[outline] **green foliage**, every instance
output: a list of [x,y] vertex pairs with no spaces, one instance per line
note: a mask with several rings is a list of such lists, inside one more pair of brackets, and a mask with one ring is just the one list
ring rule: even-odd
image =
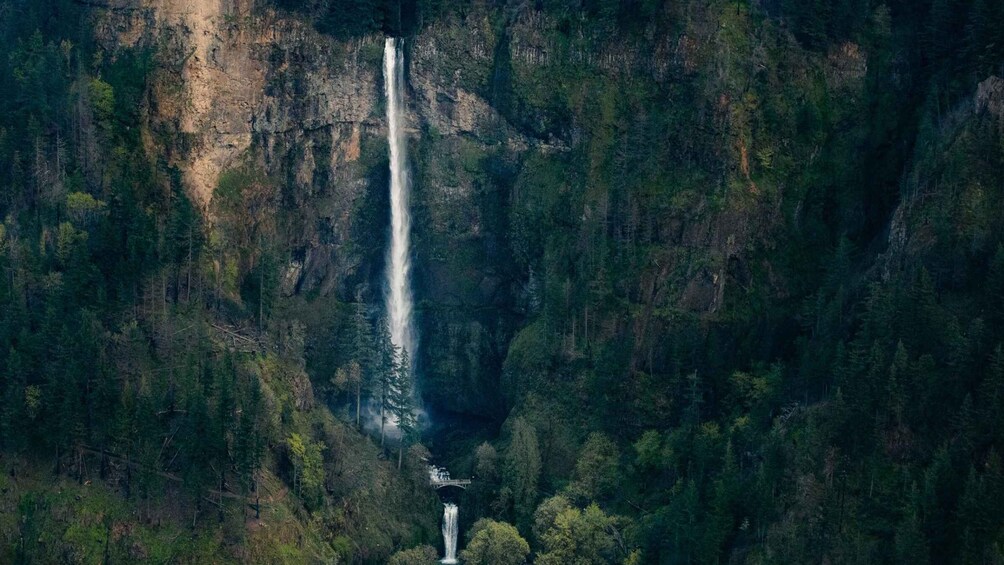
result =
[[503,475],[503,484],[512,497],[513,510],[518,525],[525,530],[529,525],[536,504],[541,467],[541,459],[536,431],[531,424],[522,419],[516,419],[512,425],[511,438],[505,453],[505,459]]
[[292,483],[297,494],[301,496],[309,507],[315,508],[321,501],[324,478],[323,461],[321,452],[324,445],[316,442],[305,441],[299,434],[293,433],[286,441],[293,467],[293,479]]
[[485,442],[478,446],[475,455],[476,460],[475,467],[475,473],[479,480],[484,481],[490,484],[496,483],[499,477],[499,459],[497,451],[491,444]]
[[654,430],[647,430],[634,444],[634,449],[636,453],[636,462],[639,468],[645,472],[656,471],[667,466],[672,453],[667,451],[665,447],[658,431]]
[[106,124],[114,117],[115,107],[115,98],[112,86],[98,78],[92,78],[88,85],[88,92],[93,110],[100,123]]
[[472,526],[470,533],[470,540],[465,548],[460,554],[461,559],[466,563],[473,565],[521,565],[527,562],[527,558],[530,552],[529,544],[519,534],[515,527],[509,524],[488,519],[481,519]]
[[544,536],[554,527],[558,516],[573,508],[571,502],[564,495],[557,495],[546,499],[538,506],[534,513],[534,520],[532,530],[533,536],[536,542],[543,543]]
[[608,438],[599,433],[593,433],[588,438],[580,453],[573,475],[573,481],[569,486],[569,493],[578,499],[589,500],[601,500],[611,496],[617,487],[620,476],[619,467],[619,454],[617,446]]
[[615,562],[616,546],[614,536],[615,522],[594,504],[582,510],[573,507],[556,514],[553,524],[542,535],[543,551],[538,556],[535,562],[544,565],[555,565],[569,563],[588,565]]
[[930,562],[929,551],[926,538],[920,529],[921,525],[918,514],[914,512],[904,518],[905,519],[897,529],[895,537],[896,558],[898,563],[924,565]]
[[217,188],[213,192],[212,208],[219,217],[219,224],[222,232],[232,246],[246,254],[260,247],[264,240],[271,237],[274,226],[275,187],[259,172],[248,166],[224,171],[220,176]]
[[316,25],[319,31],[330,34],[342,39],[369,34],[380,29],[383,17],[382,13],[377,7],[382,3],[375,0],[347,0],[349,1],[331,3],[327,9],[319,19]]
[[507,396],[511,402],[516,400],[535,390],[540,386],[551,362],[549,348],[550,344],[549,333],[545,321],[540,320],[522,329],[512,341],[504,368],[505,375]]
[[105,211],[107,207],[106,203],[96,199],[89,193],[73,192],[68,194],[66,203],[67,213],[71,218],[76,226],[83,228],[92,226],[100,217]]
[[387,563],[389,565],[431,565],[438,562],[438,554],[434,547],[427,545],[422,545],[410,549],[398,551],[391,556]]

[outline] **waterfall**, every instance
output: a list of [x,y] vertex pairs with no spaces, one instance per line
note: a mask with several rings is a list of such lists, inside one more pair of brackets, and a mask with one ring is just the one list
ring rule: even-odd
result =
[[[412,316],[413,303],[410,286],[410,214],[409,210],[410,180],[407,167],[406,140],[403,135],[401,123],[404,81],[403,58],[395,38],[386,38],[384,52],[384,68],[390,159],[391,244],[388,256],[386,276],[387,282],[386,307],[388,313],[391,339],[394,345],[407,352],[410,360],[414,364],[415,338]],[[457,504],[445,503],[442,529],[445,549],[444,564],[456,564],[457,541],[459,529]],[[444,470],[430,467],[430,480],[450,476]]]
[[[401,123],[404,80],[403,57],[394,38],[386,38],[384,52],[384,68],[390,160],[391,244],[388,256],[386,276],[387,281],[386,308],[388,313],[390,334],[393,344],[408,354],[410,362],[414,364],[415,338],[412,316],[413,303],[410,286],[410,214],[409,210],[410,180],[407,167],[406,140],[403,135]],[[457,541],[459,529],[457,504],[445,503],[442,529],[445,549],[444,564],[456,564]],[[449,475],[443,470],[430,467],[430,480]]]
[[448,564],[454,564],[458,562],[456,558],[457,542],[459,528],[458,519],[458,506],[452,503],[445,503],[442,530],[444,539],[445,555],[441,563]]
[[402,54],[395,38],[386,38],[384,53],[384,69],[390,158],[391,244],[388,255],[386,276],[387,282],[386,304],[391,341],[403,351],[407,351],[410,361],[414,364],[415,354],[415,338],[412,320],[412,298],[410,286],[410,219],[409,204],[410,181],[407,165],[406,142],[402,129],[404,74]]

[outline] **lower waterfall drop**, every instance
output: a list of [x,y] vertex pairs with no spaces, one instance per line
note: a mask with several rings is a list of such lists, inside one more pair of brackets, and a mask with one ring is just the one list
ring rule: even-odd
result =
[[445,503],[442,530],[444,539],[445,555],[441,562],[444,564],[454,564],[458,563],[456,556],[458,533],[459,533],[458,512],[458,508],[456,504],[450,503]]

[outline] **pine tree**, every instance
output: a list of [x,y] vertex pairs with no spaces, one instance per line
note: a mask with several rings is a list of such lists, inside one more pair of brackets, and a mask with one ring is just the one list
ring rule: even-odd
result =
[[952,53],[959,36],[960,17],[965,13],[959,8],[957,0],[932,0],[930,11],[924,35],[928,55],[934,63],[941,62]]
[[994,526],[990,521],[990,509],[988,505],[987,486],[983,476],[977,473],[976,469],[971,467],[961,496],[959,500],[956,512],[958,525],[960,529],[960,550],[963,563],[982,563],[981,555],[987,541],[991,539]]
[[972,453],[977,437],[977,415],[974,408],[972,395],[966,394],[960,407],[954,417],[953,427],[958,439],[958,446],[967,454]]
[[259,418],[262,413],[263,407],[260,385],[256,378],[251,378],[241,407],[238,426],[238,432],[235,438],[235,461],[239,479],[250,491],[256,488],[254,477],[261,464],[261,460],[265,450]]
[[897,561],[902,565],[927,565],[930,560],[930,550],[923,531],[915,494],[906,514],[895,533],[895,546]]
[[907,302],[903,305],[905,312],[904,327],[909,328],[909,332],[903,335],[909,339],[908,344],[909,348],[915,350],[922,347],[930,351],[932,345],[940,343],[948,324],[938,303],[938,293],[935,288],[933,279],[927,269],[921,268],[913,284],[905,296]]
[[404,450],[407,444],[412,442],[417,431],[416,427],[417,421],[415,414],[415,405],[411,366],[407,350],[402,348],[400,359],[397,364],[393,385],[391,389],[391,395],[390,410],[397,423],[398,428],[401,434],[398,453],[398,468],[401,468]]
[[965,27],[965,43],[964,48],[966,65],[976,74],[982,76],[990,72],[999,72],[1001,62],[1004,58],[1004,32],[1000,23],[1004,17],[1004,5],[998,0],[974,0],[969,13],[968,21]]
[[700,553],[704,562],[710,563],[719,561],[724,546],[733,528],[733,516],[732,507],[739,498],[740,489],[739,471],[731,440],[726,445],[723,468],[714,484],[701,543]]
[[370,388],[370,378],[372,366],[370,362],[373,342],[370,325],[366,313],[366,305],[362,298],[361,293],[357,292],[353,320],[352,352],[354,359],[354,365],[350,365],[349,372],[349,378],[355,385],[355,405],[356,411],[355,420],[357,429],[361,427],[361,402],[362,394]]
[[909,356],[902,342],[899,342],[889,371],[889,376],[887,388],[888,406],[897,423],[902,423],[907,400],[906,401],[907,387],[908,383],[905,382],[909,364]]
[[21,354],[12,346],[8,352],[4,382],[2,413],[0,411],[0,446],[10,449],[19,447],[24,440],[22,428],[26,420],[24,412],[26,405],[24,398],[26,387],[26,381]]
[[695,427],[700,423],[701,417],[701,408],[704,402],[702,386],[703,386],[702,380],[696,371],[687,376],[687,386],[686,399],[687,405],[684,419],[687,425],[691,427]]
[[1004,428],[1001,424],[999,418],[1004,410],[1004,350],[999,344],[991,357],[990,364],[980,388],[980,404],[979,408],[980,420],[987,427],[988,437],[995,441],[1000,442],[1004,433]]
[[1004,245],[999,245],[991,261],[984,290],[986,308],[989,313],[988,320],[992,327],[1000,328],[1004,327]]
[[392,342],[386,318],[382,318],[378,326],[378,335],[373,349],[372,368],[375,379],[376,391],[378,398],[380,417],[380,446],[383,447],[385,443],[385,429],[387,420],[392,414],[394,387],[399,369],[399,348]]

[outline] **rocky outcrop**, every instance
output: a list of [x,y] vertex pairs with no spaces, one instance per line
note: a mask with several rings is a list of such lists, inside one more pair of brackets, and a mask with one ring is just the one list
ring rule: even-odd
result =
[[1004,121],[1004,79],[995,76],[991,76],[980,83],[978,86],[975,98],[975,105],[977,113],[986,111],[1000,120]]
[[[909,168],[905,171],[900,200],[890,220],[887,249],[876,263],[879,275],[886,280],[905,269],[922,264],[938,282],[952,281],[964,276],[972,261],[979,263],[992,252],[987,234],[999,215],[995,203],[996,188],[984,172],[994,165],[982,148],[998,144],[1004,131],[1004,80],[992,75],[979,83],[972,95],[928,123],[929,137],[916,148]],[[966,168],[953,167],[952,162],[966,162]]]
[[261,103],[266,70],[265,62],[250,56],[255,47],[268,40],[257,29],[265,21],[259,20],[253,25],[244,25],[253,19],[250,1],[208,0],[204,2],[177,0],[137,0],[133,2],[119,2],[108,8],[99,28],[99,34],[112,52],[121,47],[155,48],[169,71],[158,76],[151,95],[154,119],[168,123],[189,141],[189,150],[177,155],[192,197],[206,209],[220,172],[231,165],[250,147],[252,136],[251,114]]
[[380,108],[380,44],[376,37],[343,45],[317,33],[308,23],[258,6],[251,0],[114,0],[98,8],[98,36],[112,57],[122,48],[152,49],[158,66],[150,85],[148,112],[150,151],[182,170],[186,190],[210,218],[212,196],[221,172],[248,162],[262,169],[281,186],[284,207],[275,213],[287,215],[285,239],[298,256],[295,281],[283,280],[284,291],[320,289],[325,294],[332,292],[360,261],[345,250],[352,236],[354,213],[369,189],[365,171],[357,166],[368,138],[382,138],[382,112]]

